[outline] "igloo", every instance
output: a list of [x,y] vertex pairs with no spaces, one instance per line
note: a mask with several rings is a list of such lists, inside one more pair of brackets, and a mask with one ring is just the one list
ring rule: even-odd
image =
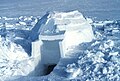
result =
[[[78,11],[74,11],[70,12],[49,12],[40,19],[36,25],[32,30],[32,34],[33,38],[36,38],[36,35],[38,39],[33,42],[32,43],[32,56],[38,59],[35,60],[35,66],[39,66],[43,66],[43,67],[41,67],[42,71],[45,69],[44,66],[45,66],[53,65],[58,63],[60,58],[66,58],[70,56],[68,52],[75,46],[76,46],[84,42],[91,42],[94,37],[93,30],[92,32],[92,27],[87,21],[82,14]],[[41,72],[41,76],[43,74],[44,72]]]

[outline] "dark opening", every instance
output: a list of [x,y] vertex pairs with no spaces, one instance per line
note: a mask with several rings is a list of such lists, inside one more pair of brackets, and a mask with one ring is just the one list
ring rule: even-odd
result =
[[47,66],[46,73],[45,75],[51,74],[50,73],[53,71],[54,67],[58,64],[55,64]]

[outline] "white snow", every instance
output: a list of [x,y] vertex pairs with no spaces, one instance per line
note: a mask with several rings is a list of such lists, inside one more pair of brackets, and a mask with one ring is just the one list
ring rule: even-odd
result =
[[[94,81],[108,81],[106,80],[113,81],[119,81],[120,79],[120,70],[119,49],[120,51],[119,43],[119,28],[118,24],[117,26],[115,25],[119,23],[115,23],[112,21],[101,21],[97,23],[92,21],[91,19],[84,20],[82,14],[77,11],[72,11],[74,12],[55,12],[50,14],[46,23],[45,24],[46,26],[42,25],[42,26],[47,28],[44,30],[48,32],[41,36],[40,35],[39,40],[44,39],[42,40],[53,41],[60,40],[59,44],[60,48],[61,57],[69,56],[69,58],[64,58],[64,59],[68,59],[67,61],[63,61],[63,59],[58,62],[60,58],[60,57],[55,55],[59,53],[57,53],[56,48],[53,49],[54,45],[50,45],[46,43],[42,41],[38,41],[32,42],[32,44],[34,48],[32,48],[32,55],[30,58],[28,55],[25,51],[21,46],[14,43],[8,39],[9,37],[3,38],[5,37],[0,37],[0,80],[5,80],[1,77],[9,78],[8,77],[10,78],[17,75],[27,76],[30,72],[34,72],[30,74],[33,77],[29,77],[28,75],[27,79],[32,80],[34,80],[39,79],[40,81],[44,80],[51,80],[58,81],[67,80],[67,81],[71,80]],[[42,62],[46,64],[48,63],[52,64],[57,63],[58,63],[59,64],[57,66],[50,75],[46,76],[43,77],[45,78],[41,80],[42,77],[35,77],[33,76],[38,76],[40,73],[44,75],[44,70],[45,68],[42,63]],[[37,22],[37,18],[32,20],[33,16],[29,18],[22,16],[18,18],[15,20],[19,19],[20,22],[23,22],[27,24],[28,21],[32,22],[32,26]],[[11,20],[12,18],[3,17],[4,20],[6,20],[8,24],[7,23],[6,27],[10,27],[11,23],[8,22],[8,20]],[[99,30],[100,27],[107,29],[105,30],[115,29],[111,32],[107,32],[103,30]],[[92,27],[89,25],[91,24],[95,26],[93,28],[95,33],[95,37],[94,37],[92,31]],[[15,37],[16,41],[18,39],[23,40],[24,38],[19,37]],[[40,55],[47,54],[43,57],[47,59],[42,59]],[[106,27],[106,24],[111,24],[110,27]],[[66,45],[66,49],[63,50],[63,45]],[[65,31],[65,33],[60,34],[60,31]],[[44,53],[41,52],[41,47],[43,52],[43,48],[45,49]],[[52,29],[56,29],[54,33],[52,30],[51,34],[51,29]],[[115,32],[116,33],[118,34],[118,38],[116,39],[117,34],[114,36]],[[26,24],[19,24],[18,25],[18,26],[22,26]],[[114,35],[110,37],[109,37],[108,33],[112,35]],[[11,25],[16,26],[17,24],[15,23]],[[66,52],[66,55],[64,55],[65,50],[69,52]],[[75,55],[74,59],[70,59],[73,58],[72,55]],[[48,22],[48,21],[52,21],[52,24]],[[43,60],[40,64],[39,62],[42,60]],[[21,78],[17,80],[21,81]],[[55,25],[57,26],[54,28],[54,24]],[[52,49],[52,50],[51,52],[49,49]],[[51,56],[46,56],[49,54]],[[94,38],[92,42],[91,40]],[[27,80],[25,79],[23,78],[23,80]],[[70,63],[66,62],[69,61]],[[34,67],[39,66],[36,68]],[[3,24],[0,25],[3,26]],[[54,20],[53,22],[52,19]],[[49,28],[50,25],[50,29]]]
[[[62,58],[66,57],[67,52],[71,50],[71,47],[78,45],[84,42],[91,42],[94,37],[91,25],[88,23],[79,11],[74,11],[70,12],[54,12],[49,13],[49,15],[45,18],[49,18],[45,21],[45,25],[44,23],[39,24],[39,30],[37,31],[41,31],[39,36],[39,40],[36,41],[32,43],[32,56],[38,60],[35,60],[35,65],[32,67],[34,67],[38,66],[38,62],[41,63],[39,66],[48,65],[56,64],[58,63],[60,58],[62,57]],[[73,73],[73,77],[77,76],[76,73]],[[43,67],[39,69],[46,69]],[[50,44],[52,46],[50,46],[46,44]],[[43,72],[39,72],[42,73],[39,75],[42,75]],[[34,57],[34,55],[37,56],[39,57]],[[75,72],[79,72],[79,70]],[[36,25],[35,27],[37,27]],[[65,34],[64,32],[65,30]],[[42,20],[41,21],[42,23]],[[55,57],[57,58],[54,58]]]
[[[55,12],[51,13],[48,17],[48,19],[45,25],[41,27],[43,27],[44,28],[43,32],[44,30],[45,32],[45,27],[48,28],[52,27],[52,26],[56,25],[56,29],[54,28],[55,30],[60,31],[65,31],[64,37],[62,43],[61,43],[63,47],[63,51],[65,55],[68,51],[69,53],[69,50],[67,50],[73,46],[79,45],[80,44],[84,42],[88,42],[92,41],[92,40],[94,37],[92,29],[92,26],[90,25],[79,11],[73,11],[71,12]],[[55,40],[58,36],[56,34],[55,36],[51,36],[50,35],[51,39]],[[46,37],[48,36],[41,36],[42,38],[46,38],[47,41],[47,39]],[[46,30],[50,32],[49,33],[53,31],[50,30]],[[49,35],[48,38],[49,40]],[[60,37],[61,39],[61,36]]]
[[24,22],[18,22],[22,25],[26,25],[26,23]]
[[107,68],[105,66],[103,69],[103,74],[107,74]]
[[29,58],[28,54],[27,54],[21,46],[16,44],[11,41],[7,41],[3,39],[7,39],[3,37],[2,36],[0,43],[0,78],[5,77],[7,78],[8,77],[22,75],[26,76],[27,75],[33,70],[33,68],[32,64],[31,64],[33,60]]

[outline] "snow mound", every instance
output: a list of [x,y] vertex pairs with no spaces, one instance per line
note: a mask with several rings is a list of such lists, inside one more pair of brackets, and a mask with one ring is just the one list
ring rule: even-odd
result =
[[[1,17],[0,20],[0,79],[1,81],[8,78],[8,77],[17,76],[21,76],[19,75],[26,76],[32,71],[33,71],[34,67],[33,66],[33,58],[30,57],[28,53],[30,51],[29,47],[30,49],[30,41],[27,40],[27,38],[29,35],[29,31],[25,31],[28,30],[32,29],[32,28],[36,23],[38,19],[36,18],[38,17],[28,16],[22,16],[18,17],[12,17],[14,18],[6,17]],[[25,67],[27,68],[24,68]]]
[[[33,67],[30,65],[32,65],[32,61],[31,57],[30,59],[28,55],[21,46],[14,43],[9,40],[6,40],[8,39],[4,37],[0,37],[0,79],[2,79],[13,76],[23,75],[25,76],[29,74],[29,72],[33,70]],[[24,68],[25,66],[26,68]],[[27,70],[25,69],[27,68]]]

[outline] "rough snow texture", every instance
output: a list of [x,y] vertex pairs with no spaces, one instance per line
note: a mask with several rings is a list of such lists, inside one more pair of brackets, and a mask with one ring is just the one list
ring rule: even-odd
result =
[[[73,61],[73,63],[67,64],[66,63],[66,67],[65,72],[67,72],[66,75],[68,72],[67,79],[68,77],[70,81],[72,79],[74,81],[78,80],[83,81],[119,81],[120,79],[120,59],[119,61],[120,53],[120,48],[119,44],[120,40],[119,36],[120,28],[119,30],[120,25],[119,21],[104,21],[106,22],[101,22],[102,26],[99,27],[98,24],[100,23],[93,23],[94,25],[93,29],[95,30],[95,36],[96,36],[94,40],[93,41],[89,43],[85,43],[81,44],[73,49],[74,50],[70,52],[77,57],[77,56],[80,57]],[[113,32],[113,31],[118,31],[114,33]]]
[[[61,59],[59,63],[52,73],[50,75],[41,77],[15,77],[11,80],[9,77],[8,81],[46,81],[120,81],[120,59],[119,61],[120,53],[120,21],[118,20],[116,21],[95,21],[92,23],[95,36],[95,38],[92,42],[88,43],[85,43],[81,44],[71,51],[72,57],[74,56],[74,58],[69,58]],[[12,64],[8,63],[12,66],[13,69],[14,67],[12,65],[16,64],[12,62],[11,62]],[[2,68],[5,69],[4,71],[8,72],[7,71],[4,67],[2,67],[0,69],[1,72],[2,70]],[[5,64],[5,67],[9,66],[8,65]],[[3,60],[5,59],[1,60],[0,58],[0,62],[1,61],[5,61]],[[1,66],[2,66],[2,62],[1,63],[0,66]],[[2,36],[4,35],[2,32]],[[8,70],[9,72],[12,70]],[[11,69],[10,67],[7,68]],[[7,63],[5,62],[3,62],[3,63]],[[0,80],[2,81],[4,79]],[[14,43],[13,45],[15,45]],[[0,53],[2,53],[1,51]]]
[[32,16],[29,17],[21,16],[22,17],[14,18],[1,17],[0,22],[1,20],[0,25],[0,80],[3,80],[9,77],[13,76],[17,76],[21,75],[25,76],[29,74],[30,72],[34,70],[35,67],[33,67],[34,65],[33,60],[34,62],[34,57],[31,58],[30,55],[30,40],[29,42],[27,38],[29,35],[29,31],[26,31],[31,29],[32,29],[32,28],[35,24],[37,20],[38,19]]
[[[32,68],[31,64],[32,66],[31,62],[32,64],[32,59],[30,59],[28,55],[21,46],[16,44],[12,42],[7,40],[6,38],[2,37],[0,37],[1,41],[0,42],[0,78],[5,77],[9,77],[14,76],[23,75],[25,76],[29,74],[29,72],[33,70],[33,66]],[[25,66],[26,68],[24,68]],[[25,69],[27,68],[27,70]]]

